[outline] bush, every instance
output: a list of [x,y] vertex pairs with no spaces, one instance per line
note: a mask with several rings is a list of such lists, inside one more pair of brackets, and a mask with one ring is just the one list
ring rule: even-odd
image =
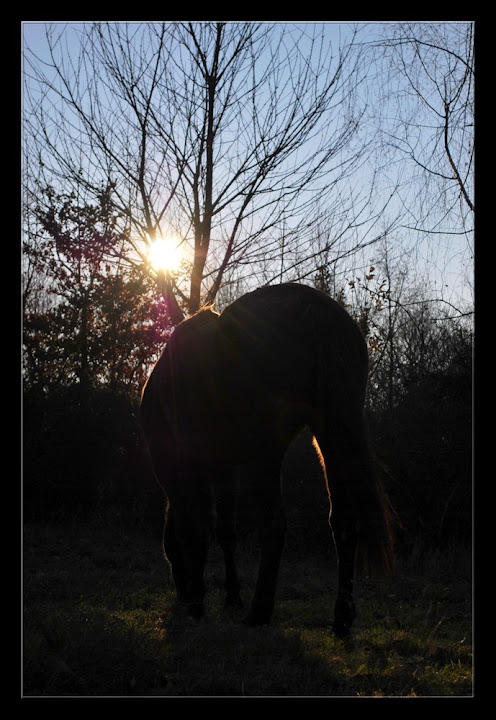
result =
[[[136,522],[139,515],[143,516],[150,496],[156,500],[157,492],[146,456],[143,450],[137,420],[137,403],[127,397],[104,390],[92,391],[82,404],[78,385],[61,391],[43,395],[27,392],[24,401],[24,456],[23,479],[24,517],[27,521],[58,521],[71,519],[84,520],[97,516]],[[161,506],[162,516],[164,503],[162,495]]]
[[472,408],[471,375],[468,368],[441,374],[433,374],[411,385],[406,395],[390,414],[375,419],[373,427],[379,454],[387,465],[391,478],[389,490],[394,504],[405,527],[405,535],[410,541],[417,537],[435,543],[445,543],[454,538],[463,542],[470,542],[472,514],[471,425]]

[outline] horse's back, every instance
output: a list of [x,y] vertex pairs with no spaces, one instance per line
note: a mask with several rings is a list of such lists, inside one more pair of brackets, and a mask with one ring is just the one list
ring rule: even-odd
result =
[[322,292],[307,286],[294,284],[265,287],[243,296],[223,311],[219,319],[219,330],[228,340],[225,353],[225,378],[231,376],[232,395],[240,405],[250,407],[258,414],[269,406],[269,413],[276,408],[318,408],[322,405],[360,408],[363,404],[367,372],[367,351],[365,342],[357,325],[343,307]]
[[226,308],[221,315],[221,323],[223,327],[229,327],[240,338],[244,335],[246,343],[254,343],[267,347],[281,342],[285,345],[293,345],[302,337],[306,337],[310,334],[332,336],[336,345],[347,345],[351,350],[355,346],[363,346],[363,340],[356,324],[344,308],[329,296],[314,288],[296,283],[288,283],[261,288],[243,296]]

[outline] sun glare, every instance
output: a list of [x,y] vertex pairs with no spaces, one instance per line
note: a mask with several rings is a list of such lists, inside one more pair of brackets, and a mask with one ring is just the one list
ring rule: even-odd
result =
[[181,251],[175,240],[167,238],[158,237],[152,241],[148,251],[149,260],[153,268],[158,272],[171,272],[178,269],[181,258]]

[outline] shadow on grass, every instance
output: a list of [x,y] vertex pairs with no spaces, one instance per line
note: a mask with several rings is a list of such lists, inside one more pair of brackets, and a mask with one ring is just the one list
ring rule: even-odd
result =
[[[176,606],[165,563],[161,563],[158,548],[122,536],[109,543],[107,534],[69,540],[63,533],[31,534],[25,565],[24,638],[24,696],[168,696],[191,697],[288,696],[471,695],[471,619],[467,586],[456,592],[447,580],[442,583],[416,578],[400,578],[389,584],[362,583],[358,588],[359,619],[351,638],[346,644],[334,637],[329,629],[335,591],[328,560],[284,558],[273,626],[253,629],[242,625],[238,616],[223,611],[223,569],[215,553],[209,561],[207,619],[195,624]],[[252,560],[244,558],[245,575],[253,574]],[[251,594],[248,586],[243,597],[247,600]]]
[[329,674],[328,663],[313,655],[295,632],[275,627],[249,628],[227,615],[212,617],[198,623],[191,620],[169,598],[170,606],[165,621],[149,611],[121,612],[102,607],[82,607],[68,611],[46,606],[31,614],[25,628],[25,642],[24,695],[29,696],[93,695],[116,696],[146,695],[193,696],[301,695],[342,695],[342,682]]

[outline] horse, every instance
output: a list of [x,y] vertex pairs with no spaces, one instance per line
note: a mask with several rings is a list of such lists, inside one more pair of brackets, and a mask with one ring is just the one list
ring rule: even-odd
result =
[[368,371],[368,348],[359,327],[343,307],[323,292],[302,284],[289,283],[263,287],[240,297],[219,314],[208,306],[177,325],[143,389],[140,411],[141,421],[156,477],[168,497],[163,549],[170,564],[178,600],[193,618],[204,617],[204,572],[209,544],[215,536],[223,551],[225,566],[225,607],[241,607],[240,584],[235,561],[236,535],[236,507],[239,488],[235,469],[243,465],[255,511],[261,553],[256,586],[245,622],[250,626],[269,625],[273,613],[279,567],[285,540],[286,525],[280,469],[288,446],[304,427],[310,428],[322,467],[329,500],[329,521],[338,559],[338,584],[332,628],[338,637],[347,637],[356,615],[353,586],[355,573],[392,575],[394,560],[391,514],[388,499],[375,470],[364,418],[364,405]]

